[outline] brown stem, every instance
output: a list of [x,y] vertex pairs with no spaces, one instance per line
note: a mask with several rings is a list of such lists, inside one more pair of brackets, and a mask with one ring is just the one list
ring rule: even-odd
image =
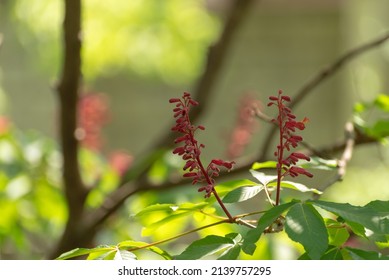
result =
[[77,124],[77,110],[78,94],[81,72],[81,42],[80,38],[81,28],[81,0],[65,0],[65,15],[63,24],[64,38],[64,46],[63,67],[60,81],[58,86],[60,117],[60,136],[63,159],[63,174],[64,190],[68,206],[68,218],[65,230],[57,247],[50,257],[55,257],[62,253],[64,249],[75,247],[79,244],[78,238],[80,237],[77,233],[80,229],[81,221],[84,211],[84,204],[87,192],[81,178],[78,159],[78,142],[75,136]]
[[281,115],[282,113],[280,108],[279,110],[279,125],[278,123],[279,129],[279,146],[277,150],[277,160],[278,158],[277,165],[277,182],[276,199],[275,206],[279,205],[280,199],[281,184],[282,174],[282,168],[283,162],[282,164],[283,156],[283,144],[284,146],[283,139],[283,129],[282,124],[283,126],[282,119]]

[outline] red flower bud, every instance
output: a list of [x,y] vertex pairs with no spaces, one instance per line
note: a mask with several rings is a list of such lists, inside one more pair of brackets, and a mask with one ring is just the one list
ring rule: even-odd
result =
[[171,98],[170,100],[169,98],[169,103],[175,103],[180,102],[180,99],[178,98]]

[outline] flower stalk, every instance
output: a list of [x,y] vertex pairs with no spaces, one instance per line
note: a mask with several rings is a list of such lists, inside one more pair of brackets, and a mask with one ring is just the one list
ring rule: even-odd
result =
[[283,178],[287,176],[296,177],[301,174],[310,177],[314,177],[311,173],[301,167],[296,166],[297,162],[301,159],[308,161],[310,161],[310,157],[300,152],[292,152],[287,156],[285,158],[285,154],[298,146],[298,145],[303,139],[302,137],[296,134],[297,129],[301,131],[305,129],[305,125],[308,121],[307,117],[301,121],[297,121],[295,116],[286,104],[292,100],[288,95],[283,95],[283,91],[279,90],[277,96],[270,96],[268,106],[276,106],[278,110],[278,114],[276,119],[272,119],[272,122],[278,126],[279,134],[279,142],[276,150],[274,154],[277,159],[277,176],[276,207],[280,202],[280,198],[281,182]]
[[174,142],[181,145],[173,150],[173,154],[176,154],[182,157],[186,162],[183,168],[183,170],[187,172],[183,174],[183,177],[192,178],[192,183],[193,185],[198,183],[202,185],[198,189],[199,192],[205,192],[205,198],[210,197],[212,193],[227,216],[230,222],[234,222],[234,219],[222,201],[214,187],[215,185],[215,177],[219,176],[220,168],[223,167],[230,171],[235,163],[236,162],[229,162],[219,159],[213,159],[205,168],[202,162],[200,156],[203,148],[205,148],[205,145],[198,142],[195,137],[195,132],[199,130],[205,130],[205,127],[201,125],[196,126],[192,124],[189,116],[190,108],[194,106],[199,106],[198,102],[192,99],[189,93],[185,92],[181,98],[171,98],[169,102],[177,105],[173,110],[176,120],[176,124],[172,127],[172,131],[176,131],[182,135],[177,137]]

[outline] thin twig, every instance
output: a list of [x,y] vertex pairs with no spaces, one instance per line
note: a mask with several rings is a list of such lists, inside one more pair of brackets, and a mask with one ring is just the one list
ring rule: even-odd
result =
[[[347,122],[345,126],[345,147],[341,157],[338,161],[337,167],[337,171],[334,177],[323,185],[320,189],[322,192],[329,187],[335,183],[339,181],[342,181],[344,177],[346,172],[346,168],[348,163],[351,159],[353,151],[355,144],[355,135],[354,126],[351,122]],[[319,194],[315,194],[312,196],[316,199],[317,199],[321,196]]]

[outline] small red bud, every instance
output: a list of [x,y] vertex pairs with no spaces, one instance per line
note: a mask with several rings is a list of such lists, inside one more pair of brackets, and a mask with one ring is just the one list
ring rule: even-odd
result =
[[180,102],[180,99],[178,98],[171,98],[170,100],[169,98],[169,103],[175,103]]

